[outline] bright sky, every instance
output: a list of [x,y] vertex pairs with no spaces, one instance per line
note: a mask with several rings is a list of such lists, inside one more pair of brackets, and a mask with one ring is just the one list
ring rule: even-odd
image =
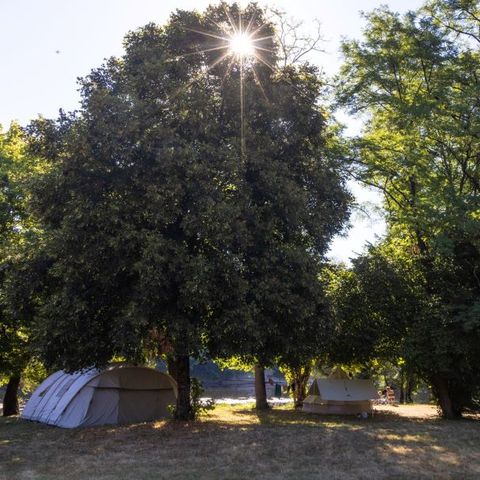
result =
[[[6,128],[14,118],[23,124],[40,114],[46,117],[57,117],[59,107],[67,111],[77,108],[79,98],[76,82],[77,77],[87,75],[92,68],[99,66],[106,57],[122,54],[122,39],[125,33],[149,22],[164,23],[175,9],[202,9],[213,1],[201,0],[0,0],[0,123]],[[419,0],[280,0],[267,2],[260,0],[259,5],[269,5],[284,11],[287,15],[304,21],[306,31],[313,27],[312,19],[318,18],[322,25],[325,53],[318,53],[310,59],[319,64],[329,74],[335,74],[340,63],[339,44],[342,37],[359,39],[363,23],[358,11],[369,11],[382,4],[388,4],[392,10],[402,12],[419,7],[423,2]],[[366,242],[374,242],[376,237],[384,232],[384,222],[376,215],[372,214],[369,218],[356,212],[351,219],[352,225],[346,237],[334,239],[330,255],[332,259],[345,261],[361,252]],[[379,195],[352,183],[351,188],[360,204],[379,204]],[[346,123],[352,133],[358,131],[361,122],[342,116],[342,121]]]

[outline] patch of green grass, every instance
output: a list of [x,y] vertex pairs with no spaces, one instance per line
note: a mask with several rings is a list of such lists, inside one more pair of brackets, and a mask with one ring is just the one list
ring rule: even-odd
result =
[[23,421],[17,418],[0,419],[0,479],[58,479],[73,480],[91,478],[102,480],[119,479],[275,479],[292,478],[353,479],[480,479],[480,420],[446,421],[436,418],[431,407],[417,412],[412,408],[402,407],[386,409],[367,420],[345,417],[317,416],[294,411],[286,405],[259,414],[250,406],[220,406],[197,422],[180,423],[165,421],[141,424],[67,430]]

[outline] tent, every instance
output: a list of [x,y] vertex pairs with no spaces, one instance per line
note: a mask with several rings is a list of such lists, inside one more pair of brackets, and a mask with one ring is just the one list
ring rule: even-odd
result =
[[119,364],[115,364],[101,370],[95,369],[72,373],[56,372],[43,381],[31,396],[22,413],[21,418],[66,428],[85,426],[142,422],[169,416],[168,405],[175,404],[177,393],[176,383],[170,376],[150,368]]
[[336,373],[335,378],[317,379],[314,380],[303,403],[303,410],[306,412],[324,414],[352,414],[352,415],[372,412],[372,400],[378,398],[378,394],[372,381],[370,380],[342,378],[337,378],[341,376]]

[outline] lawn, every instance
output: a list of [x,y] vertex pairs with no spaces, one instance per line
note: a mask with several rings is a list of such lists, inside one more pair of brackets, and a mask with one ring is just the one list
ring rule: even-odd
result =
[[158,422],[115,427],[99,427],[71,430],[65,430],[11,418],[0,420],[0,479],[150,479],[315,479],[480,479],[480,420],[475,418],[459,421],[439,420],[432,406],[381,407],[374,417],[366,420],[344,417],[315,416],[293,411],[289,406],[277,407],[259,416],[249,405],[230,406],[222,405],[196,423]]

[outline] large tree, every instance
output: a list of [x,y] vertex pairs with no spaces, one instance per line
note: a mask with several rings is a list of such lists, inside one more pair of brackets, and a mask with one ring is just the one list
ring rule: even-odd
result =
[[422,304],[431,313],[422,315],[422,322],[415,322],[408,332],[418,355],[416,365],[431,384],[437,396],[444,415],[450,417],[460,416],[478,382],[477,374],[479,329],[478,308],[480,289],[478,274],[480,256],[479,229],[479,198],[480,104],[479,88],[480,60],[477,41],[472,33],[478,31],[478,2],[431,2],[419,12],[409,12],[403,18],[383,7],[367,16],[368,24],[363,41],[344,43],[345,64],[342,69],[339,100],[352,110],[367,112],[368,119],[364,134],[354,142],[354,175],[366,183],[380,189],[384,195],[391,254],[414,263],[415,278],[422,290]]
[[[47,364],[72,370],[107,363],[114,355],[137,361],[163,350],[171,354],[169,363],[178,383],[177,418],[191,419],[189,357],[210,350],[255,355],[262,366],[283,349],[291,332],[318,313],[316,278],[318,263],[332,235],[340,230],[347,213],[348,198],[334,160],[323,154],[325,118],[317,104],[320,92],[316,69],[307,66],[278,69],[272,25],[265,20],[263,11],[253,4],[241,12],[238,5],[221,4],[202,13],[177,11],[165,26],[150,24],[125,36],[125,56],[111,59],[81,81],[82,106],[79,112],[61,116],[55,121],[39,119],[30,126],[31,153],[49,161],[49,170],[35,185],[33,208],[45,227],[47,250],[52,262],[48,278],[53,287],[41,311],[37,341],[41,344]],[[229,38],[244,27],[254,38],[255,55],[240,54]],[[244,338],[225,347],[228,331]]]

